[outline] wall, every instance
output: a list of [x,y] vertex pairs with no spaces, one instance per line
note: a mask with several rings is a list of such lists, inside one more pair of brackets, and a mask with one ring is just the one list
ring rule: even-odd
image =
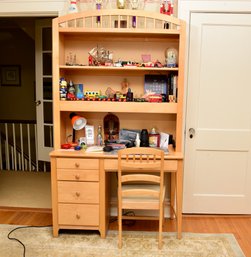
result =
[[63,10],[65,6],[66,0],[43,0],[45,1],[37,0],[1,0],[0,3],[0,16],[34,16],[58,16],[59,13]]
[[[35,42],[34,38],[35,32],[35,19],[30,17],[30,18],[15,19],[11,18],[11,22],[19,24],[20,29],[16,30],[11,26],[1,27],[0,42],[0,65],[21,65],[21,87],[6,87],[0,86],[0,95],[1,99],[0,104],[0,119],[17,120],[36,120],[35,91]],[[7,17],[24,17],[35,16],[39,17],[44,16],[57,16],[64,8],[66,0],[48,0],[44,1],[32,0],[10,0],[0,0],[0,17],[7,19]]]
[[35,60],[34,39],[31,32],[34,28],[34,19],[29,19],[29,29],[30,35],[20,28],[14,25],[16,21],[12,20],[11,22],[5,18],[0,21],[1,26],[0,39],[0,65],[20,65],[21,69],[20,76],[21,74],[21,81],[20,86],[0,86],[0,94],[1,98],[0,105],[1,112],[0,113],[0,119],[20,120],[35,120],[35,108],[34,97],[35,93],[34,89],[35,77],[35,70],[34,72]]

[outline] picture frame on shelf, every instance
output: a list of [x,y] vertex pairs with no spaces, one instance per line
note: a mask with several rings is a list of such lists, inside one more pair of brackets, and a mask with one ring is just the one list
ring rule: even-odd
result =
[[21,86],[21,66],[19,65],[1,65],[0,68],[1,86]]

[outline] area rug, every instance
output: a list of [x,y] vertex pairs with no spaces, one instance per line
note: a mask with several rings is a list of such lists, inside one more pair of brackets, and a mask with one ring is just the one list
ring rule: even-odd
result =
[[112,256],[129,257],[185,257],[245,257],[238,244],[235,238],[232,234],[209,234],[183,233],[183,238],[180,240],[176,239],[176,233],[163,232],[163,246],[162,250],[158,250],[157,236],[157,232],[147,232],[123,231],[123,246],[120,251],[117,247],[117,231],[108,231],[106,239],[101,239],[97,232],[87,231],[62,231],[57,239],[52,237],[52,227],[23,227],[14,231],[10,235],[11,238],[15,237],[23,243],[25,247],[25,255],[23,246],[16,241],[7,239],[9,232],[18,226],[8,225],[0,225],[0,256],[3,257],[83,257],[114,257]]

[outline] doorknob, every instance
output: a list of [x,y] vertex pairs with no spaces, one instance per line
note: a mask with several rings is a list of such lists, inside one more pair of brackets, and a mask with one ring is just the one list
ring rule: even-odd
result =
[[192,139],[194,137],[195,133],[195,129],[194,128],[190,128],[189,131],[189,137]]
[[39,106],[41,103],[41,101],[39,100],[37,101],[35,101],[36,106]]

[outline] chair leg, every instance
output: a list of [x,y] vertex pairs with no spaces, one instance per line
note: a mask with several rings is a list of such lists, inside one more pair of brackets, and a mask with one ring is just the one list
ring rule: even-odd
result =
[[163,219],[164,215],[163,217],[164,210],[163,212],[164,207],[162,202],[162,208],[160,208],[159,213],[159,237],[158,248],[161,249],[162,249],[162,231],[163,227],[162,229],[163,223]]
[[120,207],[118,210],[118,248],[121,249],[122,247],[122,210]]

